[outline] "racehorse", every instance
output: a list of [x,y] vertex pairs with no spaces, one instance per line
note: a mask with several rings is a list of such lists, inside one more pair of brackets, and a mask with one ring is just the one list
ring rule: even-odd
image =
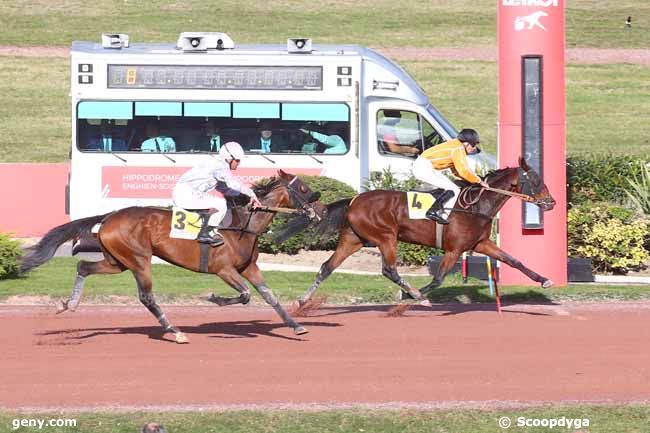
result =
[[[243,278],[252,284],[267,303],[271,305],[287,325],[298,335],[308,332],[305,328],[295,322],[280,304],[265,282],[256,262],[259,253],[257,237],[265,231],[276,212],[238,207],[233,208],[233,225],[240,224],[239,228],[221,228],[225,243],[217,248],[203,247],[195,240],[170,238],[172,212],[168,209],[148,207],[130,207],[111,213],[76,220],[50,230],[37,245],[29,249],[21,261],[20,272],[24,273],[50,260],[59,246],[66,241],[88,234],[95,224],[102,223],[96,236],[104,257],[102,261],[94,262],[82,260],[78,262],[76,281],[70,298],[59,305],[59,312],[76,309],[81,297],[85,279],[92,274],[117,274],[129,269],[135,276],[141,302],[156,318],[166,332],[173,332],[177,343],[189,342],[187,338],[177,327],[172,325],[156,302],[152,290],[151,259],[154,255],[183,268],[215,274],[240,293],[239,297],[229,298],[212,296],[209,300],[222,306],[237,303],[247,304],[250,299],[250,291]],[[319,218],[326,207],[318,201],[320,193],[311,191],[298,177],[279,170],[277,177],[272,177],[268,182],[252,185],[263,206],[277,210],[278,206],[292,206]],[[205,256],[201,267],[201,247]]]
[[[396,267],[398,241],[435,247],[437,238],[436,222],[426,219],[409,219],[407,196],[406,192],[379,190],[364,192],[352,199],[345,199],[328,205],[326,215],[316,228],[324,235],[329,237],[338,230],[340,237],[335,252],[321,267],[313,284],[298,301],[300,306],[304,306],[323,281],[348,257],[365,245],[378,246],[382,256],[382,274],[402,288],[402,297],[423,300],[423,295],[440,285],[464,251],[472,250],[502,261],[519,270],[545,288],[552,286],[552,281],[536,273],[502,250],[490,238],[492,220],[511,196],[518,196],[534,203],[545,211],[551,211],[556,203],[538,174],[528,166],[524,159],[520,158],[518,167],[500,169],[489,173],[485,178],[491,189],[466,184],[448,219],[449,224],[442,228],[442,244],[445,254],[431,283],[418,290],[402,279],[398,273]],[[291,221],[281,230],[286,238],[307,226],[304,219],[295,222],[296,227],[291,227]]]

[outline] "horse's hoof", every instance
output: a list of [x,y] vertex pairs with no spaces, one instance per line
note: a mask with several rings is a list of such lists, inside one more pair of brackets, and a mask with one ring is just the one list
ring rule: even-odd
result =
[[218,305],[219,306],[226,306],[227,304],[224,300],[224,298],[219,296],[214,296],[216,295],[212,294],[208,297],[204,297],[203,299],[207,301]]
[[420,305],[426,307],[430,307],[432,306],[431,302],[427,299],[425,299],[420,301]]
[[546,280],[542,283],[541,287],[545,289],[547,289],[553,286],[554,282],[550,280]]
[[307,329],[302,326],[298,325],[298,326],[294,328],[294,333],[297,335],[301,335],[305,334],[309,332]]
[[176,334],[175,332],[175,342],[179,344],[185,344],[189,343],[189,340],[185,334],[181,332],[177,332]]
[[396,299],[397,302],[407,301],[411,301],[415,299],[411,294],[405,291],[400,289],[397,294]]
[[61,300],[57,302],[56,307],[56,314],[60,314],[68,310],[68,302],[66,301]]

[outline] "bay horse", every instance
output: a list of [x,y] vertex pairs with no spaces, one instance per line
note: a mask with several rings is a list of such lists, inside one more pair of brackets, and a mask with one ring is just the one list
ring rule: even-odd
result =
[[[179,329],[171,324],[156,301],[152,292],[151,259],[153,255],[175,265],[197,272],[201,271],[201,248],[199,242],[192,240],[169,238],[173,214],[169,209],[149,207],[130,207],[112,213],[79,219],[52,229],[21,259],[20,273],[24,273],[50,260],[59,246],[65,242],[90,233],[93,226],[101,222],[97,239],[104,257],[101,261],[93,262],[82,260],[78,262],[76,280],[70,298],[59,305],[59,312],[76,309],[80,301],[85,279],[92,274],[117,274],[129,269],[135,276],[141,303],[154,315],[166,332],[174,332],[176,343],[185,343],[189,340]],[[247,304],[250,299],[250,291],[245,282],[244,278],[252,284],[266,302],[273,307],[285,323],[298,335],[308,332],[305,328],[295,322],[280,304],[266,283],[256,263],[259,253],[257,240],[274,218],[275,212],[233,207],[233,225],[240,224],[239,228],[220,228],[225,241],[220,247],[203,247],[208,264],[204,263],[203,272],[215,274],[241,294],[237,297],[230,298],[211,296],[209,300],[219,305],[226,305],[238,303]],[[258,183],[252,186],[264,207],[285,207],[290,206],[320,217],[326,208],[318,200],[320,193],[311,191],[298,177],[279,170],[277,177],[273,177],[266,183]]]
[[[424,300],[423,295],[440,285],[464,251],[472,250],[499,260],[519,270],[545,288],[552,286],[552,281],[536,273],[502,250],[490,238],[492,220],[510,197],[513,193],[527,197],[546,212],[552,210],[556,203],[538,174],[528,166],[524,159],[520,158],[518,167],[500,169],[486,174],[485,179],[492,188],[501,189],[502,193],[466,184],[448,219],[449,224],[442,228],[442,244],[445,254],[431,282],[418,291],[399,276],[396,266],[398,241],[435,247],[437,233],[436,222],[426,219],[409,219],[406,192],[379,190],[364,192],[352,199],[345,199],[328,205],[326,215],[316,228],[325,236],[330,236],[338,231],[340,236],[335,252],[321,267],[312,285],[298,300],[299,306],[304,306],[325,279],[348,257],[365,245],[378,246],[382,257],[382,274],[402,288],[402,298]],[[286,237],[297,233],[288,223],[283,231]],[[304,219],[298,231],[307,227]]]

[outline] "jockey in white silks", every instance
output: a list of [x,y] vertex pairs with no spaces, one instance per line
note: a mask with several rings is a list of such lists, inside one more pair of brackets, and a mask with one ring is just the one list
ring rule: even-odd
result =
[[[228,142],[221,146],[218,157],[208,157],[203,161],[183,174],[174,188],[172,196],[175,205],[184,209],[199,210],[208,210],[209,218],[204,215],[202,226],[197,238],[198,242],[210,244],[216,246],[223,244],[223,237],[215,229],[221,222],[225,216],[227,209],[226,195],[233,195],[244,194],[250,197],[254,207],[262,206],[252,189],[244,184],[232,174],[237,169],[241,161],[246,156],[240,144],[236,142]],[[218,190],[219,194],[209,194],[214,189]]]

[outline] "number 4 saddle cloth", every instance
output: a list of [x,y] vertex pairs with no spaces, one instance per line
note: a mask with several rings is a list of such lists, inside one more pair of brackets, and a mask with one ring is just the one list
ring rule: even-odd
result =
[[407,201],[409,216],[410,219],[426,219],[426,213],[432,206],[443,191],[442,189],[432,189],[434,190],[420,191],[407,191]]

